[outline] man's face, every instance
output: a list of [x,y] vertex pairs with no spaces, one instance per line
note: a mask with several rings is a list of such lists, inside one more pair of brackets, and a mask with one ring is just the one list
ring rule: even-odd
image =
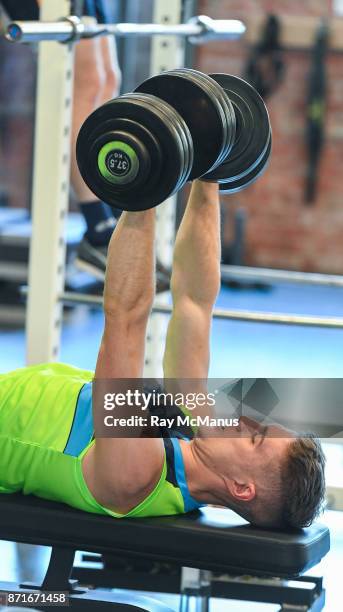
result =
[[233,468],[238,477],[249,476],[255,479],[259,476],[266,476],[268,467],[281,463],[294,436],[292,432],[278,425],[261,425],[258,422],[247,417],[241,417],[239,426],[227,442],[226,452],[227,460],[231,460]]
[[278,425],[261,425],[256,421],[247,417],[241,417],[239,426],[235,428],[226,428],[220,436],[210,441],[204,441],[206,446],[215,454],[217,464],[220,472],[222,467],[227,475],[231,478],[241,482],[249,480],[256,483],[261,477],[264,481],[268,473],[268,469],[281,463],[287,452],[288,447],[294,437],[294,433]]

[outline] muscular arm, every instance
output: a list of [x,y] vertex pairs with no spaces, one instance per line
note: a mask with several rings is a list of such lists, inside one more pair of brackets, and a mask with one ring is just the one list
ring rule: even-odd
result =
[[[142,377],[144,363],[144,348],[146,327],[154,295],[154,239],[155,217],[153,209],[139,213],[124,213],[121,218],[113,235],[109,246],[104,294],[104,303],[105,325],[96,367],[95,379],[120,379]],[[132,439],[118,438],[96,438],[95,444],[85,456],[83,468],[87,484],[96,499],[102,504],[119,512],[126,512],[139,503],[148,495],[158,481],[162,468],[164,455],[162,442],[158,439]],[[93,399],[94,421],[98,410],[102,410],[101,399],[95,392]]]
[[218,188],[217,184],[194,181],[185,213],[176,237],[171,285],[173,301],[173,311],[168,329],[166,347],[164,358],[164,378],[207,379],[209,364],[209,346],[212,310],[220,287],[220,225]]
[[95,378],[134,378],[142,376],[144,363],[144,351],[146,327],[154,296],[155,279],[154,274],[154,242],[155,220],[154,209],[139,213],[123,213],[114,232],[109,245],[107,259],[107,266],[104,293],[104,305],[105,325],[95,373]]

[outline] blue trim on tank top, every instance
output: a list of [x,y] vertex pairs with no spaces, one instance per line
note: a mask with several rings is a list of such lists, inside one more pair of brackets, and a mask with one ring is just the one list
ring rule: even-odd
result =
[[[63,454],[78,457],[92,439],[94,432],[94,428],[92,410],[92,382],[83,385],[80,391],[75,411],[74,418],[68,440]],[[187,483],[183,458],[179,440],[176,438],[170,438],[174,451],[174,460],[176,480],[181,492],[184,501],[185,513],[199,508],[204,505],[196,501],[191,495]]]
[[72,426],[66,446],[64,450],[64,454],[71,455],[77,457],[84,450],[91,440],[93,436],[94,430],[92,410],[92,383],[86,383],[81,389],[77,402]]
[[177,438],[170,438],[173,445],[174,450],[175,468],[176,479],[184,500],[185,512],[188,512],[199,508],[204,505],[198,502],[191,496],[186,479],[185,468],[181,449],[179,441]]

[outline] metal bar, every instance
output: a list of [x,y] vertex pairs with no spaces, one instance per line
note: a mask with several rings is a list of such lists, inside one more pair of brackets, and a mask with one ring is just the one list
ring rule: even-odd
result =
[[9,41],[14,42],[28,43],[53,40],[60,42],[65,42],[74,39],[108,35],[114,35],[118,37],[167,36],[192,37],[192,42],[206,42],[210,40],[235,40],[241,37],[245,32],[245,26],[240,20],[213,20],[206,16],[198,16],[183,24],[161,24],[155,23],[149,24],[133,23],[99,24],[92,20],[73,17],[54,22],[40,21],[14,21],[8,25],[5,36]]
[[[59,296],[64,287],[65,267],[65,223],[68,206],[69,190],[70,140],[73,76],[73,50],[71,45],[63,45],[43,43],[39,48],[37,99],[35,131],[32,222],[32,233],[29,263],[29,290],[26,321],[27,337],[26,343],[27,363],[32,364],[51,361],[58,358],[62,320],[62,309]],[[45,0],[42,7],[43,17],[56,18],[61,10],[68,11],[70,3],[66,0]]]
[[239,279],[245,279],[264,282],[277,282],[298,283],[312,285],[339,287],[343,287],[343,276],[317,273],[310,273],[275,269],[240,266],[223,265],[221,268],[222,280]]
[[243,577],[224,575],[220,577],[213,578],[211,582],[212,594],[212,598],[229,599],[269,603],[279,603],[283,605],[282,610],[286,610],[293,611],[298,610],[303,612],[307,611],[321,610],[321,607],[312,607],[322,595],[323,591],[320,578],[314,577],[306,577],[300,576],[299,579],[292,580],[275,577],[269,578],[250,576],[248,581]]
[[[283,313],[278,313],[238,310],[213,309],[213,319],[234,320],[249,322],[271,323],[276,324],[314,327],[343,329],[343,317],[326,317],[311,315],[302,315]],[[60,300],[64,303],[75,303],[92,307],[102,307],[103,303],[102,296],[91,295],[79,293],[63,292],[60,296]],[[171,314],[172,310],[172,306],[168,304],[155,303],[153,307],[153,313]]]
[[[156,254],[157,259],[168,268],[172,267],[173,247],[175,234],[176,194],[167,199],[162,206],[158,207],[156,214],[156,230],[155,234]],[[151,50],[149,71],[151,75],[158,74],[166,70],[175,69],[184,65],[185,49],[185,39],[173,36],[156,36],[151,41]],[[162,313],[158,316],[150,317],[147,328],[144,372],[144,376],[148,378],[158,378],[163,375],[162,368],[164,347],[168,324],[168,319]],[[165,23],[175,28],[179,26],[182,19],[182,0],[169,0],[166,4],[165,0],[154,0],[152,18],[155,24]],[[168,305],[168,295],[161,295],[160,302]]]

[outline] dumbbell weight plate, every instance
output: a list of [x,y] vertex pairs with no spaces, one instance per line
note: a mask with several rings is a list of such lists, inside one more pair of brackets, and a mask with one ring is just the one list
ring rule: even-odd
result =
[[135,92],[142,92],[154,95],[170,104],[181,116],[188,126],[193,142],[194,158],[193,167],[189,177],[190,180],[201,176],[216,164],[223,151],[226,139],[224,131],[222,110],[218,101],[209,88],[189,73],[181,74],[175,74],[171,71],[149,78],[136,88]]
[[216,166],[220,164],[228,155],[235,141],[236,123],[236,119],[234,109],[231,102],[220,85],[208,75],[194,69],[186,68],[179,68],[170,72],[182,74],[187,73],[198,79],[201,82],[208,88],[210,88],[211,91],[215,100],[219,101],[219,109],[222,115],[224,135],[225,142],[222,153],[216,162]]
[[264,172],[268,165],[272,147],[272,138],[270,138],[269,143],[264,155],[257,166],[247,175],[242,178],[232,182],[228,183],[223,183],[219,184],[219,190],[221,194],[225,194],[236,193],[244,189],[256,181]]
[[[166,121],[172,124],[180,139],[180,146],[182,146],[184,153],[184,171],[180,175],[179,182],[175,189],[175,192],[182,187],[187,180],[193,164],[193,142],[188,127],[180,115],[168,104],[154,96],[149,96],[149,104],[155,107],[164,116]],[[146,99],[147,94],[143,94],[135,93],[135,99]]]
[[[154,134],[154,128],[158,127],[158,122],[153,122],[148,128],[138,123],[141,109],[122,97],[119,103],[119,99],[113,100],[96,110],[86,121],[83,125],[78,136],[77,145],[77,159],[80,171],[85,181],[97,196],[113,206],[118,206],[118,196],[124,205],[125,195],[122,191],[131,192],[144,184],[144,189],[148,188],[154,176],[150,171],[152,164],[155,170],[155,176],[159,175],[162,163],[162,153],[160,145]],[[118,173],[109,166],[114,156],[121,154],[122,134],[126,135],[129,139],[135,138],[145,153],[144,157],[134,145],[135,155],[139,157],[139,166],[137,176],[124,183],[118,179]],[[104,172],[102,154],[106,153],[108,166]],[[130,158],[130,163],[134,163],[134,159]],[[116,137],[120,131],[120,138]],[[119,141],[119,146],[115,144]]]
[[[151,164],[156,170],[161,168],[162,153],[158,142],[152,132],[128,118],[112,117],[114,118],[98,125],[85,147],[78,146],[77,151],[77,157],[80,168],[80,172],[85,174],[84,179],[93,191],[104,200],[106,194],[109,204],[116,193],[121,193],[125,190],[129,191],[142,186],[146,187],[147,177],[151,176]],[[87,154],[85,160],[81,167],[83,151]],[[98,191],[102,192],[101,197]]]
[[[235,129],[235,123],[232,127],[230,124],[232,118],[229,116],[228,107],[231,104],[221,87],[212,79],[207,75],[197,70],[186,68],[182,68],[169,71],[169,74],[174,74],[188,78],[203,88],[212,99],[213,103],[217,105],[217,109],[222,121],[223,133],[223,137],[222,150],[217,159],[212,169],[221,163],[225,159],[229,152],[230,148],[230,136],[234,135]],[[233,109],[232,108],[233,121],[235,122],[235,117]],[[197,151],[198,156],[202,151]]]
[[[81,127],[77,142],[77,160],[82,177],[90,188],[98,197],[114,207],[124,210],[144,210],[158,205],[173,193],[179,184],[180,177],[185,171],[185,156],[184,149],[180,142],[180,136],[171,122],[167,122],[164,114],[155,105],[151,105],[151,96],[140,96],[136,99],[135,94],[127,94],[109,102],[92,113]],[[113,167],[113,161],[119,157],[129,165],[130,181],[122,181],[122,168]],[[121,132],[118,139],[116,131]]]
[[246,186],[244,178],[250,183],[255,170],[258,166],[260,175],[269,158],[267,152],[270,147],[271,131],[268,112],[262,99],[252,86],[239,77],[223,74],[211,74],[210,76],[221,86],[233,104],[236,117],[236,135],[235,142],[227,158],[213,171],[206,174],[203,180],[217,181],[221,184],[225,184],[225,193],[242,189]]

